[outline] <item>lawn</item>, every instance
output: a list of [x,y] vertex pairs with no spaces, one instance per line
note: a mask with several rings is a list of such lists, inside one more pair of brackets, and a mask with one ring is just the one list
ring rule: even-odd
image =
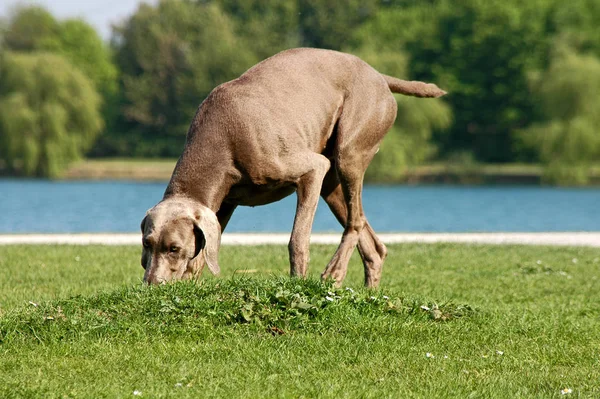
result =
[[149,287],[142,286],[138,247],[68,246],[0,246],[0,397],[87,398],[167,397],[172,398],[224,397],[505,398],[600,397],[600,249],[586,248],[404,244],[390,246],[380,291],[368,291],[361,288],[362,270],[358,256],[353,258],[345,285],[338,290],[315,279],[335,249],[330,246],[311,246],[312,276],[306,281],[287,278],[287,251],[285,246],[222,247],[220,261],[223,275],[220,279],[206,276],[201,282]]
[[65,173],[63,177],[67,179],[81,180],[82,179],[97,179],[99,180],[108,179],[142,180],[161,181],[168,181],[172,173],[177,159],[141,159],[131,158],[127,159],[123,158],[102,158],[100,159],[85,159],[71,165]]

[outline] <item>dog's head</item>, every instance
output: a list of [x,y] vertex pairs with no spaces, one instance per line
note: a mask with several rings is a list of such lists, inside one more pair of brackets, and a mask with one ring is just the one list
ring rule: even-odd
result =
[[182,198],[169,198],[162,201],[147,212],[141,224],[143,249],[141,259],[141,265],[145,270],[144,279],[146,283],[153,284],[195,277],[201,273],[205,262],[213,274],[219,274],[218,255],[221,231],[216,215],[208,208],[188,199]]

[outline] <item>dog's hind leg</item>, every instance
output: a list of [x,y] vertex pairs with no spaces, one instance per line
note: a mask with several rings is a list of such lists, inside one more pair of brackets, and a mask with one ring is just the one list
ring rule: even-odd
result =
[[[365,81],[372,83],[356,86],[356,91],[346,97],[343,110],[338,123],[335,148],[333,152],[333,162],[340,184],[346,209],[345,229],[340,243],[333,257],[322,274],[322,278],[332,277],[339,286],[345,277],[349,260],[366,227],[369,238],[372,231],[365,218],[362,203],[362,194],[364,174],[385,135],[395,120],[397,109],[396,102],[384,81],[379,76],[375,79]],[[381,257],[385,257],[385,249],[377,238],[370,243],[366,239],[360,250],[367,260],[375,258],[374,253]],[[375,286],[379,283],[382,262],[372,263],[373,269],[367,266],[366,275],[366,285]],[[382,256],[377,252],[378,246]]]
[[387,247],[381,242],[368,222],[366,224],[362,232],[359,240],[358,249],[362,259],[364,267],[365,286],[371,288],[376,288],[379,284],[381,279],[383,263],[387,255]]
[[[372,288],[377,287],[380,281],[382,272],[382,267],[387,254],[387,250],[385,246],[379,239],[365,217],[365,225],[360,233],[358,243],[358,249],[363,263],[365,276],[365,286]],[[332,168],[325,177],[321,193],[322,197],[328,205],[330,209],[342,226],[346,226],[347,214],[347,210],[341,186],[335,172]],[[344,280],[346,270],[336,270],[330,276],[338,281]]]
[[[358,243],[360,235],[366,223],[362,207],[362,202],[361,198],[362,190],[362,175],[365,171],[343,169],[342,170],[336,162],[338,174],[340,178],[342,192],[346,207],[346,221],[344,230],[341,241],[334,255],[322,275],[322,279],[333,278],[338,286],[342,283],[346,275],[348,264],[353,251]],[[353,162],[356,160],[348,160],[348,162]]]

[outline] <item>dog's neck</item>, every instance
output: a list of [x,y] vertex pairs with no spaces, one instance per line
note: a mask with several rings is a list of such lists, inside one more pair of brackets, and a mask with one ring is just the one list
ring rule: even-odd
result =
[[186,146],[176,165],[163,198],[175,196],[184,196],[196,201],[216,213],[220,208],[231,187],[235,182],[235,169],[232,164],[230,150],[226,144],[226,140],[222,131],[221,120],[215,117],[207,117],[207,107],[204,102],[199,108],[192,122],[186,138],[187,142]]
[[216,213],[219,209],[230,187],[226,181],[226,176],[220,176],[219,171],[214,168],[202,171],[197,169],[198,165],[194,165],[195,173],[191,174],[187,172],[185,167],[180,168],[176,168],[168,185],[165,191],[163,199],[180,196],[189,198],[210,209]]
[[227,172],[228,168],[224,164],[224,159],[213,151],[208,151],[209,147],[198,148],[198,146],[192,146],[193,151],[185,151],[177,163],[164,195],[164,199],[175,196],[184,196],[191,199],[208,208],[217,213],[232,184],[231,179]]

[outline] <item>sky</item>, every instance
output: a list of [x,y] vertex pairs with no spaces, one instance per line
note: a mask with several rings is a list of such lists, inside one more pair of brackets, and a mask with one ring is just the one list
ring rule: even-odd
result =
[[11,9],[18,5],[24,5],[35,4],[43,6],[59,19],[78,17],[82,18],[95,27],[103,39],[107,40],[110,38],[111,24],[118,22],[132,14],[142,2],[155,4],[158,0],[0,0],[0,16],[5,17],[9,14]]

